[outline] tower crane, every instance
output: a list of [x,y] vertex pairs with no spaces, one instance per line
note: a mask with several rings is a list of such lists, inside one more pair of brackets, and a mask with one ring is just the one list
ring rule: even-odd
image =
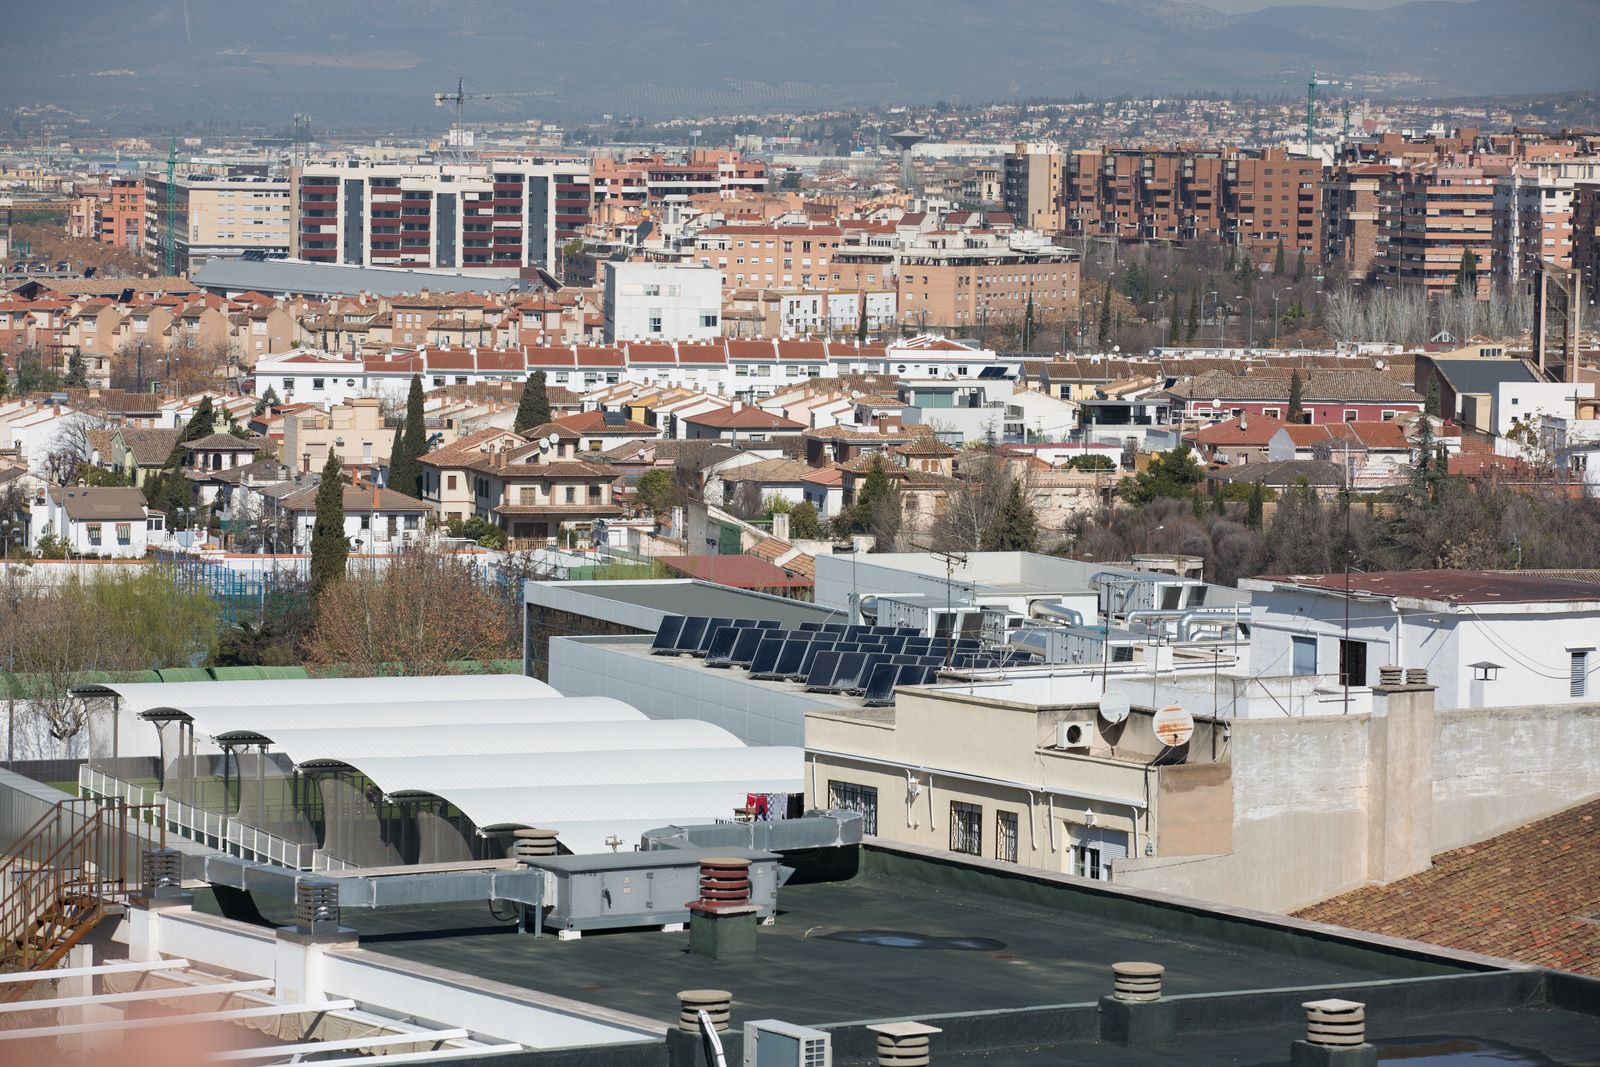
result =
[[1307,86],[1307,94],[1305,128],[1307,156],[1311,155],[1314,141],[1316,120],[1316,109],[1319,86],[1332,87],[1348,87],[1349,83],[1328,79],[1319,79],[1314,68]]
[[490,90],[466,92],[464,78],[458,78],[458,83],[454,91],[437,92],[432,95],[436,108],[454,104],[455,116],[452,135],[458,160],[464,158],[468,139],[464,118],[464,108],[467,100],[480,100],[484,101],[525,97],[549,97],[555,95],[553,90],[533,90],[529,89],[496,91]]

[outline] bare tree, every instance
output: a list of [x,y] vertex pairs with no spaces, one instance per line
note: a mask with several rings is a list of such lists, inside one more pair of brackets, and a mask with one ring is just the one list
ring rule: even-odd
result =
[[82,412],[77,412],[63,417],[52,440],[52,445],[44,458],[45,472],[55,484],[67,484],[74,478],[80,466],[91,461],[93,453],[91,431],[109,428],[111,424],[104,418]]
[[356,573],[326,588],[319,599],[317,627],[310,643],[311,661],[324,665],[341,664],[360,674],[401,674],[422,675],[449,673],[454,662],[474,660],[484,664],[508,651],[504,609],[478,573],[461,559],[419,547],[408,548],[381,570]]

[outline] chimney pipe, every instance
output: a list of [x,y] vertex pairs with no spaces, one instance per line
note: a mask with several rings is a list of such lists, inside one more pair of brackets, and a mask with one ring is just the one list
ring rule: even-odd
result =
[[930,1036],[942,1032],[939,1028],[922,1023],[907,1020],[869,1026],[869,1030],[877,1034],[877,1064],[881,1067],[926,1067],[930,1061]]
[[513,857],[518,859],[556,855],[558,831],[553,829],[535,828],[523,828],[513,831]]
[[1144,1002],[1158,1000],[1161,995],[1164,967],[1158,964],[1143,962],[1121,962],[1113,964],[1114,980],[1113,998],[1127,1002]]
[[713,989],[682,990],[677,994],[680,1005],[678,1030],[697,1034],[701,1031],[699,1015],[702,1011],[707,1014],[717,1032],[727,1032],[730,1023],[732,995],[729,991]]

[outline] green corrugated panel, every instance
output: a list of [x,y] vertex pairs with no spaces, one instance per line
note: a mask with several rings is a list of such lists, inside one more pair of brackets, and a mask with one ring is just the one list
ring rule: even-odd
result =
[[160,674],[155,670],[142,670],[121,673],[116,680],[124,682],[153,683],[162,681]]
[[303,667],[295,666],[261,666],[223,666],[208,668],[210,675],[217,680],[256,680],[301,679],[309,676]]
[[196,667],[187,667],[185,668],[162,668],[155,672],[162,682],[173,682],[206,681],[213,680],[207,669]]

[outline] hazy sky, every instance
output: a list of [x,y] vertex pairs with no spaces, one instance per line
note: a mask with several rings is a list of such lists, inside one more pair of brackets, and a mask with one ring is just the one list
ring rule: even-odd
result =
[[[1318,6],[1341,7],[1361,9],[1371,9],[1393,7],[1404,0],[1198,0],[1203,4],[1218,10],[1229,13],[1251,12],[1274,6],[1293,6],[1313,4]],[[1465,2],[1465,0],[1452,0],[1452,2]]]

